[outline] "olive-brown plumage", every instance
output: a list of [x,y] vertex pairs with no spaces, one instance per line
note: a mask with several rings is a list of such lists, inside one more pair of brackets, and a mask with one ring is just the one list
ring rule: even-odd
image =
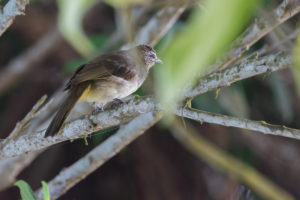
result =
[[147,45],[140,45],[132,49],[113,52],[108,54],[104,54],[81,66],[77,69],[67,84],[64,90],[68,91],[68,96],[61,106],[48,127],[44,137],[57,135],[63,123],[76,103],[81,100],[93,103],[98,107],[102,107],[115,99],[121,99],[131,94],[137,90],[147,77],[149,69],[156,63],[162,62],[157,58],[156,53],[153,48]]

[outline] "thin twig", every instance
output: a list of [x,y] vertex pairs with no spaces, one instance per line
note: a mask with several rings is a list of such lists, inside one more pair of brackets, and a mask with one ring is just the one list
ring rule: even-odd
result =
[[274,135],[279,136],[287,137],[295,139],[300,139],[300,130],[286,127],[287,126],[279,125],[275,125],[269,124],[264,121],[257,121],[253,120],[245,119],[218,114],[208,112],[191,108],[182,108],[184,109],[179,108],[179,109],[175,111],[177,115],[198,121],[202,123],[203,122],[214,124],[222,125],[223,126],[240,128],[253,131],[257,131],[262,133]]
[[[113,135],[106,140],[82,158],[69,167],[64,169],[52,180],[48,184],[50,191],[51,199],[56,199],[58,198],[77,183],[83,179],[88,175],[101,166],[108,160],[114,156],[122,149],[133,141],[142,134],[159,120],[161,116],[160,114],[156,114],[149,112],[151,113],[146,113],[139,116],[134,119],[127,124],[121,127],[117,133]],[[43,192],[41,188],[36,192],[37,196],[37,199],[43,199]]]
[[155,17],[151,18],[147,24],[140,30],[138,35],[136,37],[136,44],[148,44],[152,46],[154,46],[166,33],[173,25],[177,20],[179,16],[183,13],[188,6],[188,3],[184,1],[180,6],[171,6],[163,9],[156,14]]
[[233,66],[214,73],[208,75],[203,78],[200,78],[198,82],[192,89],[188,89],[184,96],[186,98],[191,98],[211,90],[217,89],[216,86],[218,86],[218,88],[228,86],[237,81],[261,74],[267,72],[271,72],[279,70],[287,67],[292,65],[292,56],[288,55],[282,52],[281,53],[273,54],[266,56],[260,57],[258,58],[255,54],[251,57],[249,57],[238,64]]
[[236,41],[237,41],[233,48],[221,59],[216,62],[215,64],[208,68],[207,74],[223,69],[241,57],[243,53],[247,51],[251,46],[282,23],[286,21],[300,12],[300,3],[298,0],[292,1],[283,0],[281,4],[270,13],[268,13],[263,17],[257,18],[244,32]]
[[201,159],[219,169],[237,177],[240,181],[244,183],[251,188],[258,194],[266,199],[281,200],[290,200],[294,199],[290,194],[283,190],[279,187],[263,176],[259,174],[256,170],[249,166],[241,162],[223,151],[209,142],[198,134],[197,135],[197,131],[190,127],[184,129],[180,124],[182,123],[174,123],[170,127],[175,138],[182,143],[184,147]]
[[3,34],[12,23],[14,19],[17,15],[24,15],[25,7],[29,2],[29,0],[9,0],[4,7],[5,8],[0,9],[0,36]]

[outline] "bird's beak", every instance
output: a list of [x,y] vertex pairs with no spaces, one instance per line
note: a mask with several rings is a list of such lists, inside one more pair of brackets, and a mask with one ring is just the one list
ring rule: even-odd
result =
[[163,63],[159,58],[155,58],[154,62],[159,64],[163,64]]

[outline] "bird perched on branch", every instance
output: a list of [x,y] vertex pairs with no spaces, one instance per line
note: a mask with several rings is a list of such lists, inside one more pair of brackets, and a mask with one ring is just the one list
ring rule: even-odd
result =
[[161,60],[157,56],[155,50],[151,47],[147,45],[140,45],[131,49],[119,51],[101,55],[86,64],[80,66],[75,72],[67,84],[64,90],[68,90],[68,96],[64,102],[63,102],[55,116],[46,130],[45,137],[57,135],[63,123],[77,102],[82,101],[90,102],[97,106],[97,110],[102,110],[105,105],[115,100],[121,99],[135,92],[142,84],[145,80],[151,67],[156,63],[161,63]]

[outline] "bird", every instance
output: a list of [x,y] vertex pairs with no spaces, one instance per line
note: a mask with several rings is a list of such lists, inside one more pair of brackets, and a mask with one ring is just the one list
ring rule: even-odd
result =
[[158,63],[162,63],[162,61],[158,58],[155,50],[151,46],[143,44],[134,47],[127,50],[121,50],[100,55],[84,65],[79,66],[67,83],[64,90],[68,92],[67,97],[61,105],[45,132],[45,137],[57,135],[64,122],[77,102],[84,101],[93,104],[97,109],[94,111],[99,111],[103,110],[104,106],[114,101],[120,101],[134,92],[142,85],[146,78],[151,67]]

